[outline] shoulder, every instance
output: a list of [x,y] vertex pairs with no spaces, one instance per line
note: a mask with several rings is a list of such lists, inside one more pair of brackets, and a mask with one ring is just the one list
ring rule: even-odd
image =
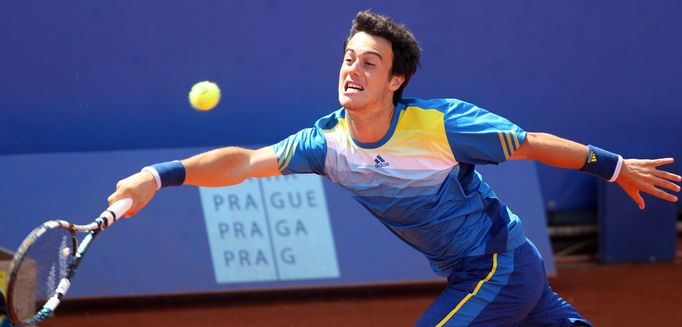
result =
[[345,108],[341,108],[329,114],[318,119],[314,125],[315,128],[321,131],[330,130],[335,128],[339,124],[341,120],[345,120]]
[[345,112],[344,107],[322,117],[317,120],[312,127],[305,128],[292,135],[291,137],[295,143],[300,143],[305,148],[324,148],[326,145],[326,141],[329,136],[329,133],[337,129],[345,120]]

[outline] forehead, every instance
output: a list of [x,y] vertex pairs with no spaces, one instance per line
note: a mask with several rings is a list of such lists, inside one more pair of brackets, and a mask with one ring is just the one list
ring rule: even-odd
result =
[[358,32],[350,39],[346,46],[346,51],[351,50],[357,54],[368,53],[375,53],[379,54],[382,58],[386,59],[392,57],[392,49],[390,43],[385,39],[381,37],[368,34],[364,32]]

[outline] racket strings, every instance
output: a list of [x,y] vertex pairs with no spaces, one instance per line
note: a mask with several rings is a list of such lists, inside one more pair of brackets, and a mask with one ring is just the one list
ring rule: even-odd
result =
[[61,228],[52,228],[36,238],[27,250],[17,272],[17,276],[12,296],[16,315],[21,320],[28,320],[36,314],[41,308],[55,293],[61,280],[67,276],[69,264],[74,251],[72,237],[68,230]]

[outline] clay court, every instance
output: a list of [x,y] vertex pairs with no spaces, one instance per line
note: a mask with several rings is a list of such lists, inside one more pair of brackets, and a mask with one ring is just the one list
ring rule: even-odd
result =
[[[71,326],[95,326],[99,327],[120,326],[202,326],[206,327],[221,326],[411,326],[439,292],[442,285],[434,284],[268,293],[211,295],[200,297],[164,297],[127,300],[74,302],[64,304],[56,318],[45,323],[46,327]],[[682,293],[682,260],[674,263],[600,265],[594,263],[566,264],[559,265],[558,277],[550,280],[556,291],[573,304],[597,326],[682,326],[682,311],[678,306],[679,297]]]

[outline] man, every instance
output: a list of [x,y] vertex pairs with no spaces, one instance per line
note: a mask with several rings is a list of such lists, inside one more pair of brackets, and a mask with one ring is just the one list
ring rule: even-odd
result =
[[348,39],[339,75],[338,94],[342,108],[318,120],[313,128],[304,129],[276,144],[256,150],[232,147],[213,150],[184,160],[156,164],[119,182],[115,193],[108,198],[110,202],[125,197],[132,197],[135,203],[127,216],[132,216],[147,204],[160,187],[187,184],[205,186],[223,186],[237,184],[247,178],[296,173],[315,173],[325,176],[349,190],[358,201],[395,234],[428,257],[434,271],[448,278],[448,287],[434,302],[418,322],[419,326],[515,325],[532,326],[537,325],[564,326],[589,324],[575,309],[556,295],[549,287],[540,255],[531,242],[525,238],[520,219],[503,204],[475,170],[475,165],[520,159],[535,160],[557,167],[583,170],[616,182],[644,209],[641,190],[668,201],[677,201],[676,197],[663,191],[660,187],[679,193],[680,176],[656,169],[661,165],[672,163],[672,159],[646,160],[626,159],[597,147],[583,145],[548,134],[526,132],[507,120],[468,103],[454,99],[425,100],[402,97],[402,92],[419,64],[420,49],[411,32],[404,26],[369,11],[362,11],[356,16]]

